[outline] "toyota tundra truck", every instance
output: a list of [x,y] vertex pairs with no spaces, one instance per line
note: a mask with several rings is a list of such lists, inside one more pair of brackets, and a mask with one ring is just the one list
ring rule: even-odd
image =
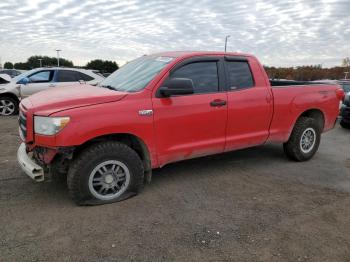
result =
[[266,143],[275,142],[283,144],[285,154],[291,159],[297,161],[306,161],[313,157],[318,149],[322,133],[334,128],[339,111],[339,102],[344,98],[344,92],[339,86],[335,85],[302,82],[270,81],[263,67],[255,57],[249,54],[212,52],[166,52],[141,57],[128,63],[108,77],[98,86],[81,85],[44,91],[22,100],[20,104],[19,121],[19,133],[22,141],[17,154],[19,164],[25,173],[38,183],[51,177],[66,178],[70,197],[79,205],[103,204],[122,200],[137,194],[151,178],[152,170],[173,162],[262,145]]

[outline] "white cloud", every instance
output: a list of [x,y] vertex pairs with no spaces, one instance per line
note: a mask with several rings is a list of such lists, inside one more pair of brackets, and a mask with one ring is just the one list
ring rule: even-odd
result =
[[326,1],[312,0],[304,1],[250,0],[239,3],[231,0],[213,1],[209,0],[181,1],[134,0],[126,1],[115,0],[85,1],[72,0],[58,1],[49,0],[23,1],[2,0],[0,4],[0,55],[3,61],[21,62],[33,54],[55,56],[55,48],[63,49],[62,56],[82,65],[91,59],[98,58],[120,61],[127,61],[144,54],[166,50],[223,50],[224,39],[226,34],[230,35],[228,51],[240,51],[252,53],[261,59],[264,64],[275,65],[293,65],[322,63],[327,66],[338,64],[343,57],[350,56],[350,15],[350,1],[340,0]]

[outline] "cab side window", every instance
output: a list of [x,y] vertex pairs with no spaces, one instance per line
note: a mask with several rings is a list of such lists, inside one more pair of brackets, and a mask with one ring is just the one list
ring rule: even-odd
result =
[[184,65],[171,74],[170,78],[187,78],[192,80],[194,87],[194,93],[205,93],[218,92],[219,86],[218,75],[217,62],[214,61],[210,62],[196,62]]
[[229,90],[233,90],[252,87],[254,86],[254,82],[253,78],[248,62],[242,61],[227,61],[225,62],[228,76],[228,86]]
[[53,71],[51,70],[48,70],[44,71],[40,71],[33,74],[29,76],[30,81],[33,83],[41,83],[50,82],[52,80],[53,76]]

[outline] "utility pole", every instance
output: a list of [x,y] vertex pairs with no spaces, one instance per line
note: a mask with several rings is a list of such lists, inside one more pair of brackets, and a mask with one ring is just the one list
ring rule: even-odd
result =
[[42,66],[42,59],[38,59],[40,64],[40,69]]
[[59,67],[60,66],[59,63],[59,52],[63,50],[57,49],[56,48],[57,56],[57,66]]
[[227,43],[228,39],[230,36],[231,35],[226,35],[225,40],[225,48],[224,49],[226,54],[227,47]]

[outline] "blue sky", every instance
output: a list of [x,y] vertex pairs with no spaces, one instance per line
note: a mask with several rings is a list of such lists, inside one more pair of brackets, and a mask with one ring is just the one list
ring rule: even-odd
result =
[[164,1],[148,0],[112,1],[108,0],[94,1],[66,0],[61,1],[49,0],[1,0],[0,5],[0,56],[3,62],[8,61],[15,62],[24,61],[31,55],[41,55],[56,56],[55,48],[63,49],[62,56],[73,61],[76,65],[84,65],[87,61],[97,58],[114,60],[121,64],[144,54],[169,50],[223,50],[225,35],[231,35],[228,45],[228,51],[238,51],[252,53],[258,57],[264,64],[278,66],[293,66],[305,64],[322,64],[327,67],[340,64],[342,58],[350,56],[350,0],[337,0],[279,1],[275,0],[243,1],[198,0],[192,1]]

